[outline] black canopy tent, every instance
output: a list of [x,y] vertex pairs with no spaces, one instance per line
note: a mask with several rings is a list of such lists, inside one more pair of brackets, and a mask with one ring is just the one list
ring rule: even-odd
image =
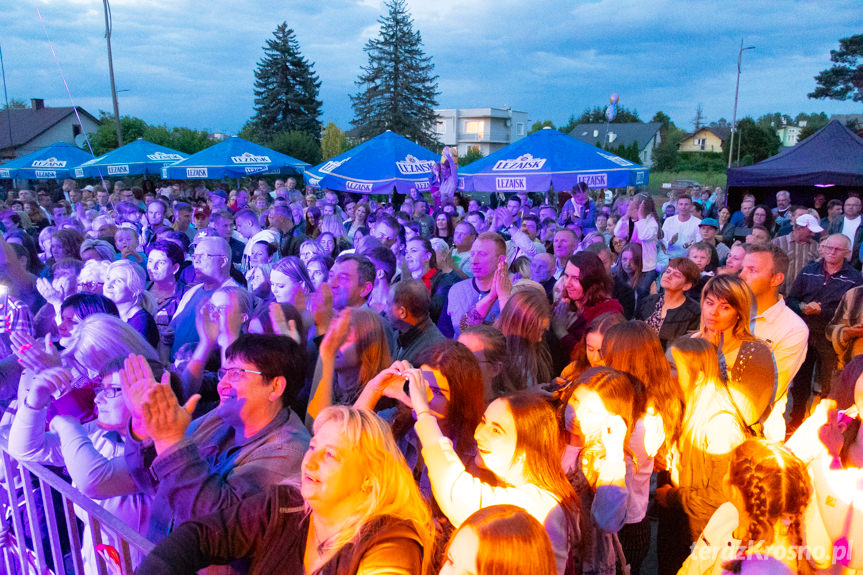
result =
[[792,194],[792,202],[811,206],[811,197],[819,191],[829,198],[843,196],[850,188],[863,189],[863,139],[838,121],[833,120],[820,130],[791,148],[751,166],[729,169],[727,173],[727,186],[729,190],[729,205],[738,205],[744,191],[754,193],[759,201],[773,204],[776,198],[770,193],[780,189],[788,189]]

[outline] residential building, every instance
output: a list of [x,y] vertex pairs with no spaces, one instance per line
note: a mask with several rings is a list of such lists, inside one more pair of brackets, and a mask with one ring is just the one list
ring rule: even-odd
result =
[[722,145],[729,137],[731,132],[729,126],[705,126],[688,135],[680,144],[678,148],[679,152],[723,152]]
[[436,109],[437,119],[435,129],[439,142],[456,149],[459,156],[466,154],[470,149],[475,149],[486,156],[526,136],[529,128],[527,112],[516,111],[508,107],[500,108],[480,108]]
[[649,123],[637,122],[631,123],[593,123],[576,125],[569,135],[582,141],[600,148],[610,147],[615,148],[621,145],[628,148],[634,143],[638,144],[640,164],[647,167],[652,166],[654,149],[661,144],[661,130],[662,124],[658,122]]
[[39,150],[58,142],[65,142],[75,146],[75,138],[83,133],[95,133],[100,123],[98,119],[78,106],[77,116],[73,107],[46,107],[43,99],[32,99],[30,109],[13,109],[0,111],[0,162],[8,161]]
[[775,131],[777,134],[783,147],[790,147],[796,145],[799,140],[802,130],[802,126],[784,125]]

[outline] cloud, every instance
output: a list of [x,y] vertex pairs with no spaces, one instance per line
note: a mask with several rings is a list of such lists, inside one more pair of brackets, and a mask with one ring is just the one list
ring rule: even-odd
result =
[[[440,107],[509,106],[529,112],[531,120],[551,119],[559,124],[588,107],[605,105],[611,92],[620,94],[622,105],[637,109],[645,120],[661,109],[681,127],[688,127],[700,102],[708,119],[731,118],[740,38],[757,48],[744,54],[738,117],[773,112],[851,111],[851,103],[808,100],[805,95],[814,88],[813,76],[829,65],[829,50],[837,46],[838,39],[858,32],[859,2],[838,0],[827,9],[821,4],[779,0],[770,3],[744,2],[602,0],[590,2],[487,0],[409,0],[408,6],[440,79]],[[305,57],[312,61],[322,82],[323,117],[347,128],[352,117],[349,96],[357,91],[354,82],[366,60],[362,46],[377,33],[383,0],[301,0],[266,7],[250,0],[198,2],[190,0],[112,0],[115,75],[122,113],[140,116],[150,123],[237,132],[253,112],[254,70],[265,42],[283,20],[294,29]],[[12,3],[7,7],[2,45],[10,98],[44,97],[50,105],[68,105],[68,97],[35,8],[39,9],[74,99],[92,113],[111,109],[102,5],[84,0],[37,0]]]

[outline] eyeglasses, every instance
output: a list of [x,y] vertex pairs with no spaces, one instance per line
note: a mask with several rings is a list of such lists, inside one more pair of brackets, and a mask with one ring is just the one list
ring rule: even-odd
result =
[[220,254],[193,254],[191,259],[195,262],[202,262],[204,257],[213,258],[223,258],[228,256]]
[[821,249],[828,252],[843,252],[847,250],[844,246],[842,247],[823,245],[822,244]]
[[230,382],[235,382],[241,378],[241,373],[248,373],[260,375],[263,375],[263,372],[241,368],[223,368],[218,370],[217,374],[220,380],[225,379]]
[[122,392],[122,387],[108,385],[100,386],[102,385],[94,387],[96,395],[100,394],[104,394],[105,397],[111,399],[118,397]]
[[78,291],[93,292],[100,292],[104,286],[104,282],[91,281],[87,282],[79,282],[77,285]]
[[220,315],[224,313],[228,309],[229,305],[223,305],[219,306],[211,303],[206,303],[203,309],[208,313],[212,315]]

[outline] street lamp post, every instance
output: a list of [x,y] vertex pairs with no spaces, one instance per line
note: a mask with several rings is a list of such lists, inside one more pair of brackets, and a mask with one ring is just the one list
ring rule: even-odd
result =
[[743,40],[742,38],[737,63],[737,76],[735,92],[734,107],[729,148],[728,168],[731,168],[733,155],[734,136],[736,129],[736,119],[738,99],[740,75],[741,74],[742,52],[745,50],[755,49],[753,45],[745,48],[743,46]]
[[106,31],[105,35],[107,43],[108,58],[110,82],[112,95],[114,115],[115,126],[118,142],[118,146],[122,146],[123,142],[119,112],[117,94],[114,77],[112,56],[111,41],[112,24],[110,16],[110,8],[108,0],[103,0],[105,16]]

